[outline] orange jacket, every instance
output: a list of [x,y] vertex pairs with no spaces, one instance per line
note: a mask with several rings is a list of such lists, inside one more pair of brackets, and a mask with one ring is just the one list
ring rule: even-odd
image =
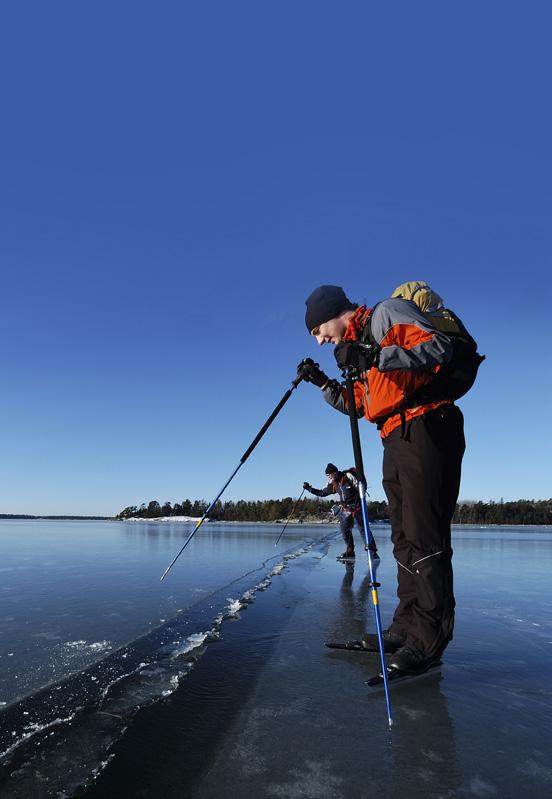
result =
[[[362,306],[355,311],[344,338],[349,341],[364,340],[366,344],[374,340],[381,348],[378,366],[370,368],[354,385],[357,414],[379,425],[382,438],[386,438],[390,432],[405,422],[451,401],[445,400],[408,408],[404,407],[407,399],[413,392],[430,382],[441,366],[449,361],[452,356],[452,344],[447,336],[434,328],[424,313],[411,301],[400,299],[389,299],[380,303],[372,310]],[[348,413],[346,390],[336,381],[332,381],[324,390],[325,399],[334,407],[344,413]],[[370,325],[371,337],[367,337],[366,333],[368,321]]]

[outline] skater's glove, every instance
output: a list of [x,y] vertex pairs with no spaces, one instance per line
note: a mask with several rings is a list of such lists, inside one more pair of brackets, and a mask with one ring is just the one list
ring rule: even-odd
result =
[[315,363],[311,358],[306,358],[298,364],[297,371],[298,369],[298,374],[302,374],[305,381],[311,383],[320,388],[324,387],[329,381],[328,376],[319,368],[319,364]]
[[308,482],[304,482],[303,485],[303,490],[306,490],[310,492],[312,487]]
[[350,368],[358,370],[362,372],[367,371],[373,366],[377,367],[379,362],[380,348],[373,344],[365,345],[358,342],[352,342],[342,341],[334,348],[334,356],[338,366],[343,371]]

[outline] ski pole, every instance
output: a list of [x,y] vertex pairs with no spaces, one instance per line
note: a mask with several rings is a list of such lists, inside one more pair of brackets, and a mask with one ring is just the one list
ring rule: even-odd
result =
[[277,546],[281,538],[283,533],[285,530],[297,507],[306,489],[303,489],[286,520],[284,525],[274,545]]
[[266,432],[276,417],[305,376],[305,372],[302,368],[298,373],[297,377],[292,382],[292,387],[286,391],[282,398],[257,434],[248,448],[242,456],[239,463],[217,495],[201,517],[177,554],[164,572],[160,579],[162,581],[190,542],[228,486],[250,455]]
[[[358,475],[360,502],[365,530],[365,535],[368,545],[368,536],[366,532],[369,528],[368,516],[366,500],[366,482],[364,473],[362,453],[353,383],[353,373],[346,369],[343,373],[345,380],[353,450],[356,470]],[[393,725],[389,690],[387,669],[385,661],[381,619],[378,594],[377,590],[380,585],[376,580],[376,566],[373,562],[370,549],[367,550],[371,593],[374,610],[382,670],[382,675],[386,701],[389,727]]]

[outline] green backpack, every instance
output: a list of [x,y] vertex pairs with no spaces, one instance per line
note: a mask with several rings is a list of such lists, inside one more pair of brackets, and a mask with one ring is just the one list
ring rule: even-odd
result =
[[432,291],[425,281],[412,281],[399,285],[392,294],[392,298],[401,298],[415,303],[435,328],[448,336],[453,346],[453,356],[447,364],[443,365],[431,383],[419,389],[407,398],[407,406],[412,407],[446,399],[455,400],[465,395],[472,387],[476,379],[479,367],[486,356],[478,354],[477,344],[457,315],[452,311],[444,307],[443,301],[439,295]]

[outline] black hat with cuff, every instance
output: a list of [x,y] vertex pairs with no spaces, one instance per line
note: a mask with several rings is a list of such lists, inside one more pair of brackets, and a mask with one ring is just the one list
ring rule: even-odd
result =
[[305,322],[309,333],[314,329],[331,319],[336,318],[346,311],[356,309],[358,306],[349,300],[341,287],[330,285],[322,285],[315,289],[309,296],[305,302],[306,306]]

